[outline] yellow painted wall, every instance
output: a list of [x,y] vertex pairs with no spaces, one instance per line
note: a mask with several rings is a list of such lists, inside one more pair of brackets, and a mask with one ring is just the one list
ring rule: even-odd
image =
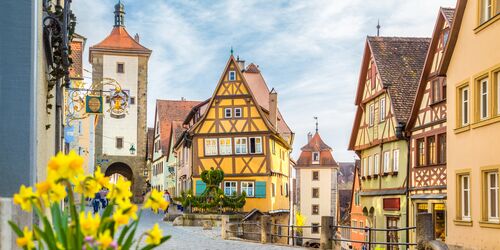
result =
[[[447,243],[474,249],[494,249],[500,246],[500,226],[495,224],[496,228],[488,228],[479,223],[482,219],[481,206],[481,167],[500,165],[499,143],[500,139],[500,117],[496,116],[483,122],[479,122],[471,116],[471,125],[461,129],[457,129],[457,98],[456,87],[465,82],[473,83],[475,77],[490,70],[500,68],[500,21],[494,21],[481,26],[485,28],[477,32],[478,24],[478,1],[468,1],[465,10],[459,35],[447,73],[448,120],[447,131],[448,140],[447,163],[448,170],[447,175],[448,211],[447,215],[448,227]],[[471,226],[463,226],[453,220],[458,219],[457,210],[457,197],[456,193],[457,185],[456,173],[463,169],[470,169],[471,197]],[[470,90],[472,95],[471,112],[476,108],[474,98],[476,93],[471,84]]]

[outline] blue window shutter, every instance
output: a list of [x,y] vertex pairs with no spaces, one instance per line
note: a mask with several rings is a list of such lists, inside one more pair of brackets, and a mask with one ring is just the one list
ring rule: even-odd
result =
[[256,181],[255,184],[255,197],[258,198],[265,198],[266,196],[266,182],[264,181]]
[[196,183],[196,194],[194,195],[198,196],[200,195],[205,191],[206,187],[206,183],[205,183],[201,180],[197,180]]

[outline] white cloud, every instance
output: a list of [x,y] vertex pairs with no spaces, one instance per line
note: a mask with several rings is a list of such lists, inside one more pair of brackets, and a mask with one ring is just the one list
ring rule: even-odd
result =
[[[376,35],[375,26],[379,18],[382,26],[381,34],[388,36],[431,36],[439,6],[454,7],[455,0],[424,0],[404,1],[392,0],[368,1],[364,0],[342,1],[336,0],[284,1],[253,0],[241,1],[163,1],[159,0],[141,1],[123,0],[127,12],[126,23],[129,34],[140,33],[142,44],[153,50],[149,66],[148,119],[152,124],[155,99],[178,99],[182,97],[197,100],[202,100],[210,97],[228,57],[230,46],[234,46],[236,54],[247,60],[259,64],[268,84],[278,90],[280,108],[288,124],[296,133],[294,156],[298,156],[300,147],[306,143],[306,133],[314,130],[313,116],[319,116],[321,136],[334,150],[334,157],[341,161],[353,160],[354,153],[346,151],[354,116],[354,95],[356,90],[360,64],[366,35]],[[87,45],[95,44],[104,38],[112,28],[114,0],[74,0],[73,8],[78,18],[77,31],[88,38]],[[87,62],[86,68],[91,69]]]

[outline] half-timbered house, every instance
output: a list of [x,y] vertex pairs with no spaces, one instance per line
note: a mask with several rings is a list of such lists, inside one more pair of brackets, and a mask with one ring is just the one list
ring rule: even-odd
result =
[[[363,212],[368,218],[368,226],[378,228],[395,228],[407,226],[407,176],[408,144],[404,134],[404,128],[408,120],[430,40],[425,38],[383,37],[367,37],[355,101],[357,109],[349,146],[349,150],[354,150],[361,159],[361,185],[360,200]],[[378,242],[406,242],[406,232],[376,232],[370,237]],[[390,248],[396,246],[386,246]]]
[[446,79],[445,72],[440,72],[443,61],[443,54],[446,48],[453,17],[454,9],[440,7],[436,23],[419,84],[411,115],[406,128],[407,133],[411,136],[410,167],[410,197],[411,201],[410,216],[410,226],[416,226],[416,213],[427,212],[432,213],[433,217],[435,238],[445,240],[446,194]]
[[289,214],[289,192],[290,154],[293,141],[293,133],[285,122],[277,106],[277,91],[269,89],[259,69],[254,63],[245,68],[244,61],[235,59],[231,54],[220,79],[211,98],[193,109],[184,122],[187,131],[177,143],[176,147],[178,152],[185,151],[191,156],[185,156],[191,166],[191,187],[195,195],[201,194],[205,188],[205,184],[200,178],[201,172],[212,168],[224,170],[225,176],[222,187],[226,195],[246,193],[247,197],[243,211],[248,212],[255,208],[265,213],[274,214]]

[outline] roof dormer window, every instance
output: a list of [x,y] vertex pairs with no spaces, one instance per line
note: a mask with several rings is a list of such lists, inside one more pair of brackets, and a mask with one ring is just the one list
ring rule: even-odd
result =
[[236,71],[229,71],[229,77],[228,75],[229,81],[235,81],[236,79]]
[[319,152],[313,152],[312,157],[312,164],[319,164],[320,154]]

